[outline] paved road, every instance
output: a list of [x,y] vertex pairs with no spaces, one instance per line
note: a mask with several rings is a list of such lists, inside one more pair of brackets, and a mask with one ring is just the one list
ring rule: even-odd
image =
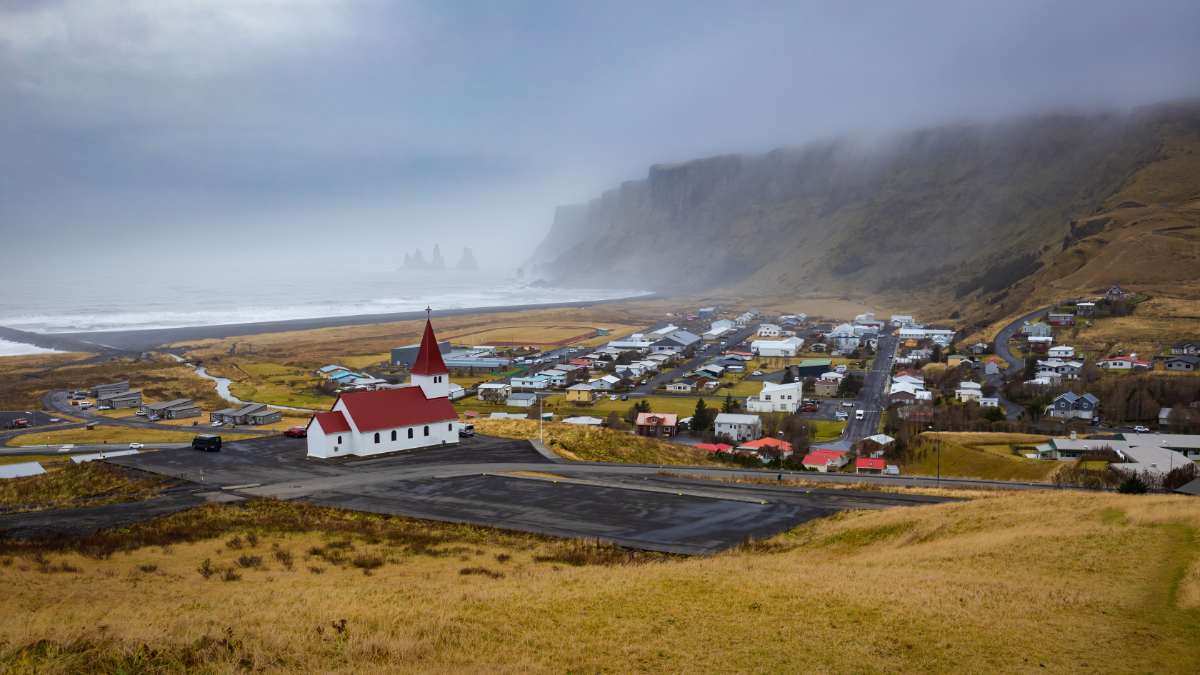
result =
[[[993,341],[993,351],[1008,364],[1008,372],[1023,371],[1025,366],[1024,361],[1016,357],[1009,348],[1009,340],[1020,331],[1024,324],[1051,310],[1053,306],[1038,309],[1018,317],[1000,329]],[[997,388],[997,396],[1008,420],[1015,420],[1021,418],[1024,413],[1024,408],[1018,404],[1007,399],[1003,396],[1004,374],[997,374],[987,378],[987,382]]]
[[[736,331],[726,338],[727,345],[722,348],[718,346],[709,350],[709,345],[701,343],[695,355],[678,366],[662,372],[657,373],[647,380],[646,384],[640,385],[632,390],[631,394],[642,396],[654,394],[656,389],[677,379],[696,369],[707,362],[717,360],[722,357],[721,351],[736,349],[757,331],[757,327],[746,327]],[[695,393],[687,396],[695,397]]]
[[[853,407],[840,407],[850,415],[840,440],[813,445],[825,448],[848,449],[863,438],[879,433],[881,419],[887,408],[887,396],[898,339],[891,335],[883,335],[879,338],[876,354],[864,376],[864,381]],[[862,410],[864,414],[862,421],[856,418],[856,410]]]

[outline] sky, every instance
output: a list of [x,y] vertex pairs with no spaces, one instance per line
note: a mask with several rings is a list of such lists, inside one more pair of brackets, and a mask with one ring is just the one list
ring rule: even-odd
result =
[[92,269],[240,274],[276,264],[307,272],[345,265],[397,266],[406,251],[438,243],[452,264],[466,244],[487,267],[512,268],[524,261],[546,232],[556,205],[585,201],[625,180],[643,178],[649,165],[725,152],[757,152],[835,136],[864,137],[949,121],[993,119],[1051,109],[1117,109],[1200,94],[1200,3],[1191,1],[719,2],[576,2],[361,0],[5,0],[0,3],[0,235],[5,253],[0,280]]

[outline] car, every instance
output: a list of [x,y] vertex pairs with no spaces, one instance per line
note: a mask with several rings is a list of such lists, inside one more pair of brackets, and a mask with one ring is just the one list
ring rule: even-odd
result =
[[58,453],[66,453],[71,451],[75,449],[75,444],[67,444],[60,446]]
[[610,394],[609,396],[609,400],[612,401],[616,401],[618,400],[618,396],[614,394]]
[[835,418],[838,420],[848,420],[848,413],[841,411],[837,411],[835,414]]
[[763,371],[757,370],[751,373],[752,376],[761,376],[763,375]]
[[1138,425],[1133,427],[1134,433],[1150,433],[1150,429],[1147,427],[1142,425]]
[[475,434],[475,427],[471,424],[465,424],[460,427],[458,433],[459,437],[464,438],[469,437],[473,437]]
[[843,401],[841,405],[848,408],[852,407],[856,404],[852,401]]
[[861,409],[857,409],[855,412],[855,420],[863,420],[865,417],[865,411]]
[[307,428],[302,426],[294,426],[285,430],[283,436],[291,438],[306,438],[307,434]]
[[144,448],[144,444],[140,442],[132,442],[127,446],[132,450],[139,450]]
[[819,411],[819,406],[812,404],[805,404],[800,407],[800,412],[811,413]]
[[207,452],[220,452],[222,445],[222,440],[220,436],[208,434],[202,434],[194,437],[191,445],[192,449]]
[[135,416],[139,416],[144,417],[148,415],[147,411],[143,409],[140,409],[135,412]]
[[29,427],[30,424],[27,418],[17,418],[12,421],[11,426],[14,428],[24,428]]
[[48,419],[49,423],[57,423],[62,421],[62,419],[57,417],[52,417]]
[[219,421],[211,421],[210,426],[214,427],[218,427],[223,426],[224,422],[217,420]]

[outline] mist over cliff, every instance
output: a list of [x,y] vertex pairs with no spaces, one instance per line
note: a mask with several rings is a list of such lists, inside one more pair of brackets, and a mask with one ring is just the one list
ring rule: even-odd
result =
[[570,285],[633,285],[667,291],[733,286],[774,291],[810,290],[871,292],[933,286],[966,294],[984,285],[987,274],[1011,277],[1003,286],[1038,270],[1040,257],[1069,232],[1069,222],[1096,212],[1140,169],[1162,158],[1184,141],[1178,132],[1194,133],[1200,126],[1200,104],[1189,102],[1146,107],[1128,113],[1044,114],[993,124],[964,123],[914,131],[867,144],[841,138],[757,155],[726,155],[651,167],[645,179],[626,182],[585,204],[559,207],[549,233],[531,258],[531,268],[551,282]]

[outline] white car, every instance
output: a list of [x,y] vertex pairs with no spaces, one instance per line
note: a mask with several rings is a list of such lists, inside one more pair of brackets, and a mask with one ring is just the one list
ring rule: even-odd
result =
[[848,408],[852,407],[856,404],[852,401],[843,401],[841,405]]
[[1133,427],[1135,433],[1149,433],[1151,430],[1147,427],[1142,425],[1138,425]]
[[69,452],[75,449],[75,445],[71,444],[61,445],[58,451],[60,453],[64,453]]
[[837,420],[848,420],[848,413],[842,411],[838,411],[834,413]]
[[144,444],[140,442],[131,442],[128,446],[129,449],[134,450],[139,450],[144,448]]
[[210,426],[217,427],[223,426],[223,422],[219,421],[214,421],[210,423]]
[[752,376],[762,376],[764,372],[757,370],[752,372]]
[[855,413],[855,419],[858,420],[863,420],[865,416],[865,411],[861,409],[857,409]]

